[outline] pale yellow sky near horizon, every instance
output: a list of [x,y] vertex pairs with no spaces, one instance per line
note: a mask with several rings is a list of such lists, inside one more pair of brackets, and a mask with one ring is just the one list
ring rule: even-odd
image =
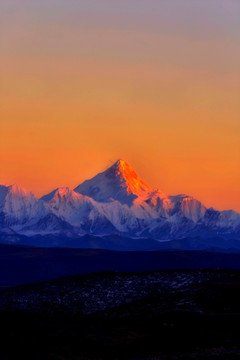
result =
[[0,8],[0,183],[18,183],[40,196],[59,186],[75,186],[109,166],[119,158],[123,158],[132,165],[145,182],[169,194],[186,193],[202,201],[206,206],[240,211],[240,3],[234,0],[136,0],[126,1],[104,0],[100,1],[50,0],[2,0]]

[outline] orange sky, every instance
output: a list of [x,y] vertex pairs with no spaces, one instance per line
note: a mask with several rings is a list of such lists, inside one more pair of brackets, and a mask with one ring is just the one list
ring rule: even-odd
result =
[[103,170],[120,157],[127,160],[145,181],[169,194],[186,193],[194,196],[210,207],[240,210],[240,48],[239,44],[240,24],[240,2],[233,0],[190,1],[186,0],[138,0],[116,2],[115,0],[92,1],[56,0],[47,1],[27,0],[2,0],[0,6],[0,183],[17,183],[31,190],[39,196],[59,186],[75,187],[84,180]]

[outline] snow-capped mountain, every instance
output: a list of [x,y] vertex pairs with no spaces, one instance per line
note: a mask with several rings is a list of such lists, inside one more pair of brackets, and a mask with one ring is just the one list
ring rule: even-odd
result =
[[45,208],[42,202],[37,199],[32,193],[22,188],[17,185],[9,185],[11,186],[0,185],[0,223],[2,227],[16,225],[22,225],[32,220],[32,221],[37,220],[46,214]]
[[64,187],[59,188],[38,199],[31,193],[15,185],[9,186],[0,185],[0,228],[10,227],[15,231],[26,234],[51,233],[57,233],[69,236],[78,236],[84,234],[106,235],[119,234],[131,237],[148,237],[158,240],[168,240],[199,236],[206,238],[217,236],[225,238],[231,238],[240,239],[240,214],[233,211],[219,211],[212,209],[208,209],[199,201],[187,195],[168,196],[157,189],[153,189],[141,180],[131,166],[125,160],[119,160],[103,172],[77,186],[74,190]]
[[151,193],[152,193],[152,189],[139,178],[133,169],[128,163],[122,160],[118,160],[115,164],[105,171],[97,175],[91,179],[84,182],[74,189],[75,191],[81,194],[86,195],[90,197],[99,202],[109,202],[114,200],[118,200],[122,204],[132,205],[135,199],[148,199]]
[[46,195],[41,198],[45,205],[45,206],[49,213],[53,214],[63,221],[67,222],[69,224],[75,228],[75,232],[78,229],[79,234],[88,232],[97,234],[106,232],[108,233],[114,231],[115,229],[111,222],[106,217],[102,208],[102,204],[98,203],[93,199],[87,196],[78,193],[71,189],[67,187],[61,187]]
[[150,236],[152,230],[160,227],[177,228],[175,232],[180,228],[185,218],[195,223],[204,216],[206,209],[200,202],[189,196],[185,195],[171,196],[169,197],[158,189],[153,189],[142,181],[128,163],[122,160],[118,160],[115,164],[105,171],[79,185],[74,191],[95,199],[99,203],[103,204],[102,209],[106,216],[111,221],[118,231],[141,236],[141,232],[149,231]]
[[58,217],[74,226],[79,226],[89,215],[91,211],[94,207],[94,200],[86,196],[79,194],[72,190],[67,187],[61,187],[46,195],[41,198],[44,203],[46,208],[49,212],[54,214]]

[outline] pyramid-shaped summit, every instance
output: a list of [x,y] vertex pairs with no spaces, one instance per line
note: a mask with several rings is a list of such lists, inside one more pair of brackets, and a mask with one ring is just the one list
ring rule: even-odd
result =
[[123,204],[131,205],[135,198],[147,199],[153,191],[150,186],[144,183],[138,176],[132,167],[125,161],[121,159],[116,162],[108,169],[89,180],[87,180],[78,186],[75,190],[77,192],[90,197],[99,202],[108,202],[116,200]]

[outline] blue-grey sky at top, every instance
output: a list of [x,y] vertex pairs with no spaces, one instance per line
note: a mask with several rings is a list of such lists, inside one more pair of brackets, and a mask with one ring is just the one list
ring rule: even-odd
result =
[[[15,13],[16,15],[26,13],[34,15],[39,18],[54,19],[77,15],[82,15],[87,17],[96,14],[100,20],[101,15],[107,23],[111,23],[111,15],[116,19],[126,17],[126,23],[132,23],[133,27],[137,24],[139,20],[149,21],[148,25],[155,25],[156,21],[160,27],[162,21],[165,23],[178,25],[184,25],[188,28],[194,24],[197,26],[201,25],[202,30],[204,30],[204,24],[211,26],[215,25],[223,28],[228,31],[235,31],[239,26],[240,5],[238,0],[120,0],[87,0],[83,1],[79,0],[5,0],[1,0],[0,9],[1,7],[1,21]],[[112,21],[113,25],[116,22]],[[140,23],[141,26],[145,24]]]
[[[187,66],[194,66],[195,61],[199,67],[199,57],[202,58],[203,68],[205,63],[214,71],[228,70],[230,65],[233,72],[235,66],[239,71],[240,53],[238,44],[240,31],[240,2],[236,0],[108,0],[89,0],[85,1],[75,0],[41,0],[2,0],[0,4],[0,37],[2,52],[27,53],[41,52],[43,48],[45,53],[58,54],[64,53],[74,54],[82,49],[86,52],[91,52],[91,48],[101,57],[113,60],[109,53],[113,50],[112,56],[121,54],[122,61],[137,58],[160,61],[176,61],[175,57],[179,56],[178,60]],[[124,51],[124,42],[126,33],[132,34],[136,41],[131,43],[132,47]],[[179,49],[175,47],[172,54],[171,47],[171,40],[179,38]],[[189,50],[189,57],[180,52],[187,45],[192,46]],[[82,42],[76,46],[78,32],[83,37]],[[215,56],[219,52],[219,61],[216,65]],[[114,31],[119,35],[114,44]],[[168,50],[161,37],[165,36]],[[205,45],[209,45],[208,53],[204,51]],[[105,31],[106,37],[101,35],[100,31]],[[161,59],[157,55],[161,52]],[[210,60],[213,52],[214,58]],[[91,35],[95,30],[95,36]]]

